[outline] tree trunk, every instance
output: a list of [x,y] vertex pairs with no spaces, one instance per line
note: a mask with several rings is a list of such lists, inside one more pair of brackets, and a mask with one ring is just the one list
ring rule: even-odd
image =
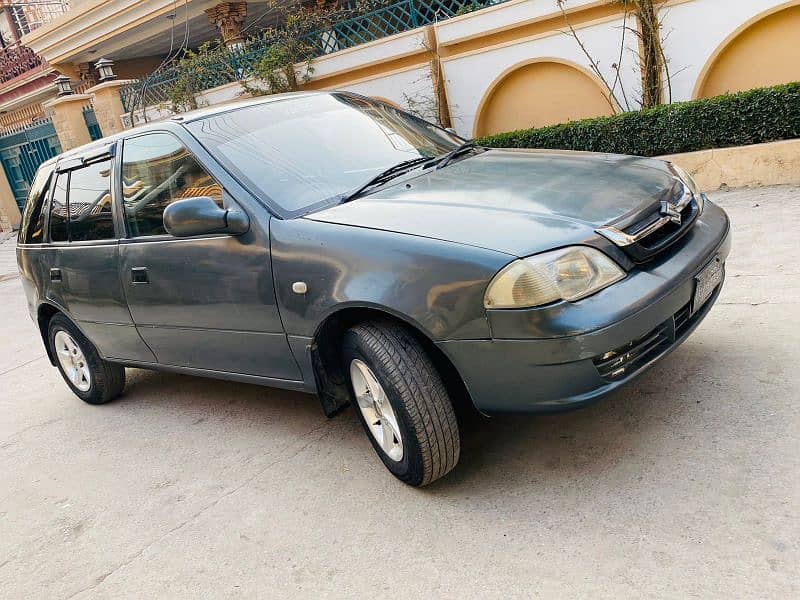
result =
[[642,79],[643,95],[642,100],[643,108],[653,107],[663,103],[663,72],[660,24],[657,11],[652,0],[634,0],[636,7],[636,15],[639,21],[640,32]]

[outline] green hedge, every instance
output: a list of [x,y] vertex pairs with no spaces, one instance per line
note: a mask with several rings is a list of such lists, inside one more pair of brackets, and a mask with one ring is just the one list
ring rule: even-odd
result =
[[489,147],[567,149],[651,156],[679,153],[714,148],[745,145],[800,137],[800,82],[698,100],[659,106],[655,108],[534,129],[522,130],[480,138],[478,142]]

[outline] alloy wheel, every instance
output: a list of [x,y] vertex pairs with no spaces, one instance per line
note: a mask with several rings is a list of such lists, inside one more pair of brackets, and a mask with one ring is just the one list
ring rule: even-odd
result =
[[350,376],[358,407],[371,433],[378,444],[388,457],[394,461],[399,462],[403,457],[403,443],[396,415],[384,390],[371,369],[362,361],[358,359],[353,359],[350,365]]
[[75,340],[65,330],[58,330],[54,337],[54,341],[57,357],[63,371],[71,383],[80,391],[85,392],[89,390],[91,386],[91,375],[85,355]]

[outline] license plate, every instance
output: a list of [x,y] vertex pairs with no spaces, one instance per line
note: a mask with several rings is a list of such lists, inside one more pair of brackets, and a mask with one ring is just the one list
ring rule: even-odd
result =
[[724,264],[721,258],[717,256],[698,273],[695,278],[696,284],[692,307],[694,312],[701,308],[713,293],[717,286],[722,282],[724,274]]

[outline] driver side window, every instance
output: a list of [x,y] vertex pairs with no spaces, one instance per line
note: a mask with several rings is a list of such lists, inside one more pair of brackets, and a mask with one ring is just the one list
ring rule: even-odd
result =
[[168,205],[178,200],[200,196],[210,197],[223,209],[223,189],[196,160],[176,136],[164,132],[159,132],[134,137],[124,140],[122,171],[124,213],[129,233],[135,237],[167,234],[163,224],[163,212]]

